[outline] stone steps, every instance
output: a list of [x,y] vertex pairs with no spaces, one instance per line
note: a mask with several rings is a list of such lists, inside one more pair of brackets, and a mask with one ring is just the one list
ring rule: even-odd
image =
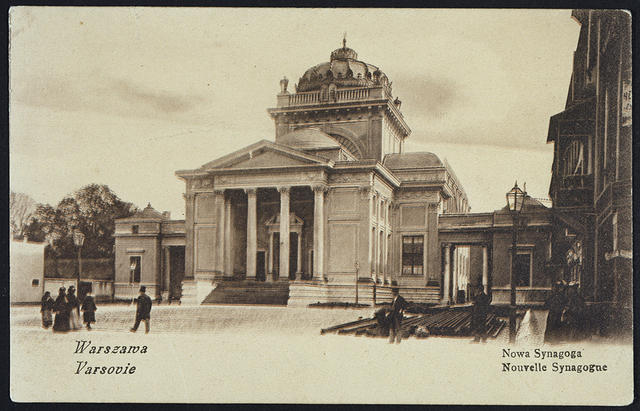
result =
[[250,281],[225,281],[218,283],[215,289],[203,300],[202,304],[257,304],[286,305],[289,297],[289,286],[288,282],[279,282],[273,283]]
[[[346,284],[322,284],[322,285],[299,283],[293,283],[290,287],[289,300],[288,304],[292,306],[302,306],[319,302],[330,302],[340,303],[355,302],[355,286]],[[417,303],[440,303],[441,298],[438,287],[406,288],[402,287],[399,292],[407,301]],[[358,302],[366,304],[373,305],[374,300],[373,295],[373,284],[360,284],[358,288]],[[384,286],[376,286],[375,304],[392,302],[392,295],[390,287]]]

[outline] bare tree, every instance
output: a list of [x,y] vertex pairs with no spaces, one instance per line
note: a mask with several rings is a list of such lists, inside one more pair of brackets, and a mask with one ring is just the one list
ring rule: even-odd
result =
[[36,208],[36,202],[29,196],[27,194],[10,191],[9,205],[10,217],[10,227],[13,237],[22,238],[24,234],[24,229],[29,222]]

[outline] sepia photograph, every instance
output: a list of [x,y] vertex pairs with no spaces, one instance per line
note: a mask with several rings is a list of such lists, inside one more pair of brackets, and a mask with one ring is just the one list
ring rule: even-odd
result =
[[448,9],[80,7],[19,6],[9,9],[9,228],[10,398],[15,402],[586,405],[627,405],[633,401],[632,17],[628,10],[562,9]]

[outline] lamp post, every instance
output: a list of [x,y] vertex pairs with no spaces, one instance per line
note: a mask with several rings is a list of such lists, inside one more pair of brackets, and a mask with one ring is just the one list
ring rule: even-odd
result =
[[81,252],[83,244],[85,239],[85,235],[81,231],[77,229],[73,229],[73,241],[78,250],[77,253],[78,264],[77,281],[78,295],[80,292],[80,286],[82,266]]
[[359,265],[359,261],[356,261],[354,265],[355,265],[355,304],[357,307],[358,303],[358,285]]
[[516,320],[515,316],[516,312],[516,289],[515,276],[517,251],[518,231],[518,227],[519,217],[523,209],[526,193],[519,188],[516,181],[515,185],[510,191],[506,193],[507,204],[513,220],[512,231],[511,269],[510,276],[510,307],[509,330],[509,342],[514,344],[516,335]]
[[131,263],[130,268],[130,280],[129,278],[130,287],[131,299],[131,303],[133,303],[134,297],[134,274],[137,267],[137,263],[134,259]]

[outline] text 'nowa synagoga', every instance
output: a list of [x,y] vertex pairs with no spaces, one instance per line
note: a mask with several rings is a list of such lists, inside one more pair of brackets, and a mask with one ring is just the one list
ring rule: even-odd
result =
[[[407,153],[402,149],[410,130],[400,110],[401,101],[393,97],[390,80],[378,67],[359,60],[356,52],[345,45],[331,53],[330,61],[308,69],[299,80],[294,93],[289,92],[286,78],[281,81],[276,107],[268,110],[275,123],[275,142],[264,140],[191,170],[177,170],[176,175],[185,181],[185,221],[175,221],[149,207],[131,218],[116,221],[116,297],[134,291],[132,284],[145,284],[151,293],[164,298],[181,295],[183,301],[204,302],[215,288],[232,280],[263,284],[265,291],[277,284],[286,284],[289,304],[353,301],[355,278],[359,278],[361,299],[371,299],[376,283],[379,300],[388,298],[388,285],[395,280],[409,300],[427,302],[468,300],[470,285],[480,283],[495,294],[509,289],[509,252],[493,252],[498,249],[508,250],[511,229],[508,211],[470,214],[466,194],[449,166],[432,153]],[[518,278],[522,298],[542,299],[551,282],[542,268],[549,259],[548,245],[551,222],[545,207],[531,199],[529,230],[523,236],[522,266]]]

